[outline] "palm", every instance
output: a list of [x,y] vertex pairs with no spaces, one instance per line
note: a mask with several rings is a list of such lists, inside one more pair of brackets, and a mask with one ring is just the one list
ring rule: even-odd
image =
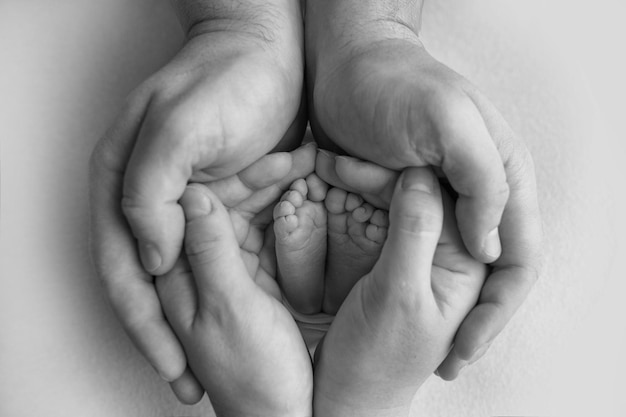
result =
[[[206,33],[190,39],[176,57],[139,88],[138,95],[149,97],[149,106],[144,123],[142,135],[163,142],[163,149],[169,149],[176,153],[186,153],[179,156],[181,160],[190,160],[196,179],[219,179],[240,171],[281,143],[280,147],[297,146],[306,125],[301,106],[301,80],[297,77],[290,77],[292,83],[284,83],[284,74],[276,70],[278,58],[275,53],[262,52],[256,39],[238,40],[236,44],[231,44],[232,40],[216,39],[223,35],[216,33]],[[294,68],[289,70],[298,75],[300,66],[294,64]]]
[[[422,47],[416,47],[416,41],[398,40],[389,40],[366,45],[361,48],[355,48],[355,56],[338,64],[331,76],[318,78],[315,88],[314,100],[311,113],[312,126],[317,127],[316,136],[325,147],[334,143],[350,154],[392,169],[400,169],[410,166],[439,166],[443,163],[447,142],[460,136],[450,130],[460,125],[459,119],[477,113],[471,97],[475,88],[461,76],[436,60]],[[393,143],[381,140],[380,138],[393,138]],[[337,91],[346,92],[340,95]]]
[[[221,203],[223,215],[215,224],[194,227],[188,222],[186,244],[202,239],[207,240],[198,246],[186,246],[188,261],[181,261],[171,273],[157,282],[165,311],[183,345],[193,372],[209,394],[214,407],[227,415],[234,411],[233,404],[237,404],[237,412],[274,415],[275,410],[285,409],[280,404],[303,409],[310,407],[313,380],[310,358],[297,326],[289,313],[280,302],[280,292],[274,280],[275,264],[271,234],[266,237],[265,231],[271,220],[271,214],[268,210],[293,180],[312,172],[315,150],[314,146],[304,146],[292,152],[267,155],[237,175],[204,184]],[[214,245],[207,258],[198,264],[193,256],[197,250],[203,252],[212,241]],[[226,235],[231,236],[231,244],[215,241]]]
[[205,185],[218,196],[228,211],[242,256],[250,275],[259,286],[268,294],[279,300],[281,299],[280,290],[276,281],[276,261],[274,249],[274,239],[271,225],[273,205],[294,180],[305,176],[312,172],[315,150],[314,146],[309,145],[300,148],[290,154],[282,153],[267,155],[248,168],[235,175],[218,181],[206,182]]
[[[400,244],[397,238],[390,247],[389,237],[374,268],[356,283],[341,307],[316,355],[316,396],[322,401],[335,401],[333,391],[339,386],[350,386],[351,381],[358,381],[362,386],[378,387],[387,407],[394,407],[409,404],[416,390],[444,359],[454,341],[456,330],[476,302],[486,274],[486,267],[470,256],[461,239],[454,216],[454,202],[446,192],[442,190],[444,214],[436,215],[444,222],[423,234],[406,234]],[[390,201],[386,198],[395,187],[397,174],[389,170],[375,182],[362,183],[363,179],[356,175],[359,162],[345,158],[338,167],[317,174],[332,180],[334,184],[359,192],[367,199],[368,194],[377,197],[372,200],[388,208]],[[417,255],[407,239],[433,241],[434,253]],[[358,399],[359,404],[371,403],[370,393],[355,392],[348,395]],[[414,217],[399,218],[392,208],[390,215],[390,227],[397,221],[414,222]],[[409,266],[399,263],[398,258],[415,258],[417,263]],[[411,201],[413,213],[422,209],[419,202]],[[385,380],[393,388],[385,392]]]

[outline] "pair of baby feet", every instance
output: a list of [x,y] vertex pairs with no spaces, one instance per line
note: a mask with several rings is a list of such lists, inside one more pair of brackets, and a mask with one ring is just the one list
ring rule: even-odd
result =
[[334,315],[356,282],[372,269],[379,256],[387,234],[388,212],[374,207],[357,194],[338,188],[330,186],[314,173],[310,173],[307,177],[294,181],[275,207],[273,228],[276,239],[275,245],[278,269],[277,279],[288,302],[298,312],[304,314],[324,313]]

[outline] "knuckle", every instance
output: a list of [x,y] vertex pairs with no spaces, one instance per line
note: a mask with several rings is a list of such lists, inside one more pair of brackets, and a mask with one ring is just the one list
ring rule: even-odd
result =
[[191,264],[199,266],[212,263],[225,255],[225,249],[220,246],[219,239],[206,236],[201,237],[203,238],[196,238],[193,236],[189,236],[185,243],[185,252]]
[[443,220],[443,215],[440,208],[428,202],[422,201],[409,208],[399,211],[397,215],[398,223],[401,229],[407,232],[425,237],[430,237],[434,236],[439,237]]
[[127,218],[132,221],[146,218],[148,211],[148,209],[145,204],[142,200],[139,194],[135,193],[128,193],[122,197],[121,201],[121,205],[122,211]]

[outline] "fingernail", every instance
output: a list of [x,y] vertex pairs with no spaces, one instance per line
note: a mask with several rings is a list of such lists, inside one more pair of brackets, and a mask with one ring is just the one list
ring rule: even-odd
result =
[[403,190],[412,191],[419,191],[431,194],[433,191],[434,183],[434,179],[433,175],[425,171],[420,171],[420,169],[408,168],[403,172],[402,176],[403,176],[401,185]]
[[467,364],[468,366],[469,362],[464,362],[462,366],[459,369],[457,373],[457,377],[461,375],[467,367]]
[[495,260],[500,256],[501,252],[501,246],[499,237],[498,228],[497,227],[489,232],[484,242],[483,249],[483,253],[487,256]]
[[166,382],[170,383],[174,381],[176,379],[170,378],[169,378],[161,371],[155,368],[156,371],[160,378]]
[[140,256],[143,265],[147,272],[153,272],[160,267],[162,263],[162,259],[157,249],[154,245],[147,243],[149,244],[140,244],[139,248]]
[[209,197],[200,189],[197,188],[200,186],[189,186],[187,191],[192,190],[193,196],[188,195],[189,198],[185,200],[185,204],[183,204],[187,218],[190,219],[207,215],[212,211],[212,203]]
[[475,351],[470,361],[470,363],[473,363],[478,360],[485,354],[489,347],[490,346],[489,343],[487,343],[485,344]]
[[328,151],[320,148],[318,148],[318,153],[320,153],[325,156],[329,158],[333,158],[335,155]]

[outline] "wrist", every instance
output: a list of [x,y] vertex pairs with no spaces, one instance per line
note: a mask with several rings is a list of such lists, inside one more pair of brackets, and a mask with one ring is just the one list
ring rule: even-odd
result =
[[410,404],[406,406],[390,408],[380,408],[372,407],[368,408],[364,407],[360,404],[353,405],[347,402],[341,401],[334,401],[330,399],[316,396],[314,402],[314,416],[319,417],[408,417],[410,414]]
[[421,30],[422,12],[424,0],[406,0],[401,2],[385,0],[309,0],[305,2],[305,18],[308,25],[321,26],[336,36],[347,25],[359,24],[364,32],[368,31],[368,25],[387,21],[402,25],[416,34]]
[[234,6],[232,1],[228,0],[169,0],[178,17],[180,24],[188,38],[210,32],[237,32],[254,36],[269,42],[281,40],[283,34],[292,32],[284,26],[302,26],[302,14],[300,0],[248,0],[239,2]]
[[421,28],[421,21],[423,0],[411,0],[403,1],[401,5],[391,5],[391,0],[307,0],[305,14],[305,38],[308,67],[314,72],[317,65],[328,67],[328,63],[337,63],[337,56],[347,55],[344,49],[349,48],[351,57],[358,53],[360,48],[367,48],[373,41],[377,41],[376,34],[383,31],[388,39],[396,39],[407,40],[413,43],[418,42],[417,36]]
[[236,408],[226,407],[222,407],[218,404],[212,404],[216,417],[312,417],[313,415],[310,404],[307,408],[307,410],[298,409],[284,410],[272,410],[271,412],[266,410],[261,412],[257,408],[253,407],[249,410],[241,410]]

